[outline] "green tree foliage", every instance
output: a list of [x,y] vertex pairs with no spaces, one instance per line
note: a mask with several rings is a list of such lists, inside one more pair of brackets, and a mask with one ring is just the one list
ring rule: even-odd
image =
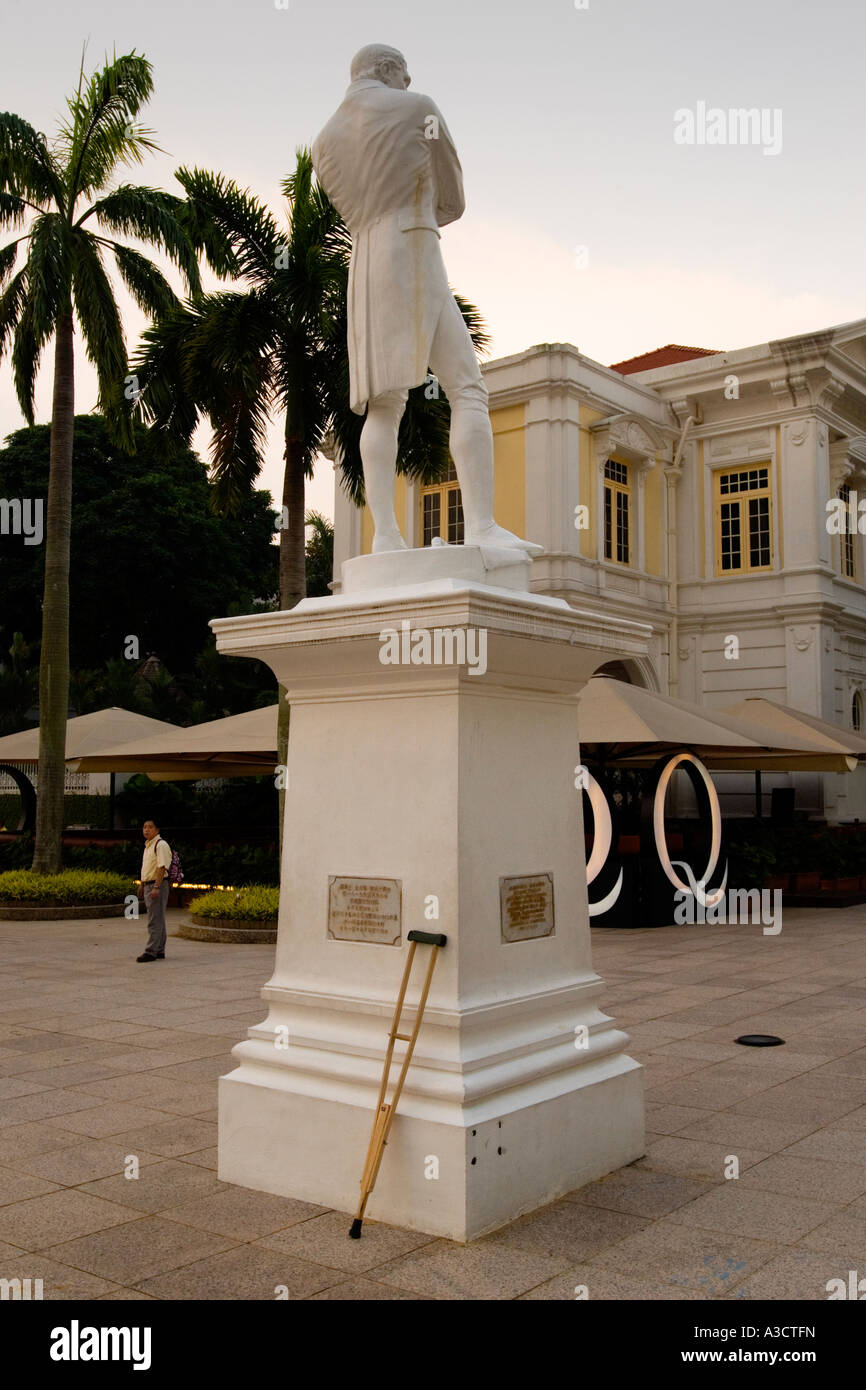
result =
[[[247,492],[233,518],[216,517],[210,507],[211,488],[205,466],[190,449],[179,449],[168,462],[158,440],[144,426],[136,426],[134,456],[114,444],[102,416],[76,416],[71,531],[70,619],[71,705],[76,714],[105,705],[150,709],[158,717],[171,717],[170,711],[158,714],[160,676],[151,682],[150,699],[143,702],[136,690],[136,670],[152,651],[174,677],[190,676],[185,691],[192,700],[210,692],[207,710],[236,712],[229,694],[233,669],[254,664],[215,655],[207,622],[214,617],[272,606],[276,599],[278,548],[273,544],[275,516],[266,491]],[[24,545],[24,537],[7,537],[0,549],[0,652],[11,649],[17,631],[33,645],[39,638],[44,547]],[[0,454],[0,495],[45,497],[48,483],[50,428],[41,426],[11,434]],[[256,662],[256,689],[275,685],[269,670]],[[9,670],[21,679],[23,654]],[[253,692],[247,709],[259,701]]]
[[308,597],[327,597],[330,593],[329,585],[332,580],[333,574],[334,526],[330,520],[315,510],[308,510],[305,519],[308,532],[306,547],[306,588]]

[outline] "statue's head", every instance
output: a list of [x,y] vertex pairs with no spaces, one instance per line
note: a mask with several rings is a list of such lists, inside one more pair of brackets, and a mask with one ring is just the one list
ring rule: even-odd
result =
[[390,87],[402,90],[409,87],[411,81],[404,56],[395,48],[381,44],[372,44],[364,47],[354,57],[351,64],[351,80],[374,79]]

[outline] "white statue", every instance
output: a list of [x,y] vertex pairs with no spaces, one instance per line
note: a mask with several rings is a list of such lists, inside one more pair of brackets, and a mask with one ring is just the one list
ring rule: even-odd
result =
[[425,95],[407,92],[410,80],[404,57],[395,49],[379,44],[364,47],[351,62],[351,82],[344,101],[313,143],[313,164],[320,183],[344,220],[353,239],[348,298],[348,346],[350,365],[350,402],[353,412],[368,414],[360,437],[366,496],[374,522],[373,552],[407,549],[394,512],[393,500],[398,431],[409,390],[423,383],[431,371],[445,391],[451,406],[450,448],[461,486],[465,543],[539,553],[542,547],[521,539],[496,524],[493,517],[493,439],[488,410],[488,394],[469,332],[449,287],[440,248],[438,228],[458,219],[464,210],[462,171],[450,133],[435,103]]

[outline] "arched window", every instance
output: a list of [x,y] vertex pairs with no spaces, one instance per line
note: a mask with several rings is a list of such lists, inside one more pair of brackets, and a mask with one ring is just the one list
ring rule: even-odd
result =
[[855,691],[852,697],[851,708],[851,717],[853,729],[858,732],[862,731],[863,725],[863,706],[862,695],[860,691]]

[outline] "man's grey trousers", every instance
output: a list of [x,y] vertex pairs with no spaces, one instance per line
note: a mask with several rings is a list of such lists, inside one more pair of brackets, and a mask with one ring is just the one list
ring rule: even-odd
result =
[[148,936],[145,953],[155,956],[165,951],[166,937],[166,926],[165,913],[170,887],[167,875],[163,880],[158,892],[154,882],[142,884],[145,905],[147,909]]

